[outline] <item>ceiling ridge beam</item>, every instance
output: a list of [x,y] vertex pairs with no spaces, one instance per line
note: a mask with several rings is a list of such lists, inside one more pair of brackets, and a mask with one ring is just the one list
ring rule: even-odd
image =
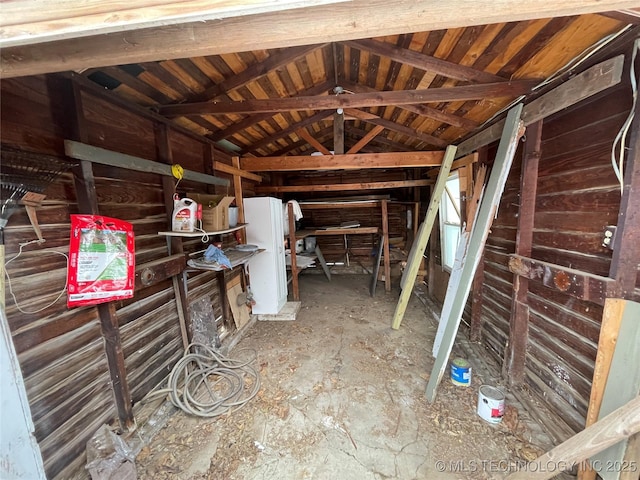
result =
[[385,57],[402,64],[407,64],[424,71],[433,73],[458,80],[476,83],[491,83],[508,81],[505,78],[467,66],[461,65],[408,49],[399,47],[395,45],[388,43],[370,39],[364,39],[362,40],[350,40],[342,42],[344,45]]
[[449,145],[449,142],[440,138],[434,136],[427,133],[421,132],[411,128],[383,118],[371,113],[356,109],[345,109],[345,113],[365,122],[372,124],[381,126],[388,129],[422,141],[435,146],[444,148]]
[[207,114],[212,115],[260,113],[300,110],[314,110],[369,107],[474,100],[498,97],[515,97],[529,93],[538,82],[537,80],[515,80],[507,82],[468,85],[444,88],[432,88],[417,90],[385,91],[347,95],[309,96],[290,97],[274,99],[252,99],[230,102],[226,101],[204,102],[176,105],[158,106],[158,112],[165,116],[186,116]]
[[[425,105],[418,104],[414,105],[404,105],[395,107],[406,110],[421,116],[426,117],[454,126],[469,130],[473,130],[478,127],[481,123],[451,113],[445,112]],[[341,85],[348,90],[358,93],[363,93],[380,92],[377,89],[364,85],[349,82]]]

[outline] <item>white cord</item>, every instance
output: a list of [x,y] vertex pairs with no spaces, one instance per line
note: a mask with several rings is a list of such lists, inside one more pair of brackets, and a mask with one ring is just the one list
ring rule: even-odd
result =
[[[11,278],[6,267],[21,255],[24,247],[34,243],[42,244],[46,240],[32,240],[32,241],[21,243],[19,245],[19,252],[9,260],[5,262],[5,275],[7,279],[7,284],[9,288],[9,292],[13,299],[17,309],[24,314],[33,314],[38,313],[48,308],[56,303],[60,299],[67,289],[67,276],[65,273],[65,283],[64,287],[54,300],[50,303],[39,309],[32,311],[27,311],[21,308],[12,288]],[[53,253],[64,256],[67,262],[67,269],[69,260],[68,256],[64,253],[53,250],[48,252],[39,252],[42,253]]]
[[208,243],[209,239],[209,235],[208,234],[202,227],[202,222],[201,220],[197,220],[197,221],[200,226],[201,227],[195,226],[193,230],[203,233],[203,235],[201,238],[201,242],[204,243]]
[[[622,196],[624,188],[624,172],[623,168],[624,164],[626,137],[634,118],[638,95],[637,80],[635,72],[635,62],[638,50],[640,49],[640,39],[635,39],[630,66],[630,81],[632,89],[632,106],[629,114],[615,138],[612,146],[611,155],[612,166],[615,174],[620,184],[620,191]],[[619,159],[616,158],[616,149],[619,149]]]

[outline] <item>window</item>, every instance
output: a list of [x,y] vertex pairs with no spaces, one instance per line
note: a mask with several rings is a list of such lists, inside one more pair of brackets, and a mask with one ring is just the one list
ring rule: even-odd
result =
[[460,191],[458,173],[453,173],[446,182],[445,190],[442,197],[440,207],[441,244],[442,266],[449,271],[452,269],[455,257],[457,247],[461,231],[460,196]]

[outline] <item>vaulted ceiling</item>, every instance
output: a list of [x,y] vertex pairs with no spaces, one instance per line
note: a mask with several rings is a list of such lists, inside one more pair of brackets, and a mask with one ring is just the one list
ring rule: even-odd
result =
[[[81,74],[135,103],[152,109],[185,127],[214,140],[223,148],[242,156],[308,155],[314,152],[367,152],[436,150],[470,135],[515,99],[534,91],[543,83],[574,66],[600,46],[640,21],[634,9],[624,13],[588,14],[514,21],[422,31],[409,31],[385,36],[339,39],[313,44],[291,41],[299,45],[122,64],[84,69]],[[389,22],[393,21],[394,12],[389,10]],[[238,41],[240,51],[244,41]],[[3,60],[9,58],[3,50]]]

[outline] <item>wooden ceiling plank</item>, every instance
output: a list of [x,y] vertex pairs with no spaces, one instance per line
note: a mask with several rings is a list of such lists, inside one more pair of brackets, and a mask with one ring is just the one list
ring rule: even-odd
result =
[[113,65],[220,54],[241,51],[248,51],[389,35],[406,32],[425,31],[539,18],[545,18],[624,9],[637,7],[637,0],[569,0],[564,2],[503,0],[500,8],[489,7],[486,3],[478,3],[476,8],[470,8],[467,0],[452,0],[445,2],[422,0],[407,2],[400,0],[354,0],[335,4],[330,7],[316,6],[288,10],[286,16],[279,12],[269,12],[257,15],[246,15],[239,11],[237,17],[208,22],[200,21],[167,26],[88,36],[80,42],[73,38],[45,43],[2,48],[0,72],[4,78]]
[[459,80],[476,83],[492,83],[505,81],[504,78],[479,70],[444,60],[405,48],[401,48],[391,44],[373,40],[363,39],[365,40],[352,40],[344,42],[348,47],[369,51],[381,56],[385,56],[390,58],[401,64],[409,65],[422,70]]
[[263,113],[296,110],[312,110],[369,107],[391,105],[401,105],[469,100],[497,97],[514,97],[529,93],[538,81],[524,80],[518,80],[510,82],[468,85],[449,88],[395,91],[383,91],[375,93],[365,93],[349,95],[305,96],[274,99],[251,99],[233,102],[224,101],[158,106],[158,112],[166,116],[183,116],[207,114],[252,113]]
[[304,192],[321,192],[340,191],[363,190],[390,189],[419,187],[433,184],[433,180],[405,180],[403,181],[371,182],[336,184],[309,185],[272,186],[266,187],[256,187],[255,192],[260,194],[267,193],[281,193]]
[[380,133],[384,130],[385,127],[378,125],[376,125],[359,141],[345,153],[350,154],[355,154],[357,153]]
[[366,154],[349,154],[339,155],[305,156],[259,157],[241,159],[241,169],[249,171],[288,171],[311,170],[329,170],[342,169],[346,170],[390,168],[415,168],[441,166],[444,151],[427,151],[417,152],[401,152]]
[[252,82],[274,70],[280,68],[313,51],[325,45],[306,45],[301,47],[297,47],[277,52],[271,55],[264,61],[251,65],[243,71],[224,80],[224,81],[210,87],[200,94],[189,100],[189,102],[198,102],[212,100],[223,94]]
[[330,151],[310,134],[309,133],[306,128],[302,127],[294,131],[297,135],[305,140],[313,147],[318,151],[325,155],[330,155],[331,153]]
[[355,109],[346,109],[345,113],[371,124],[382,126],[387,129],[401,133],[410,137],[419,139],[431,145],[439,147],[446,147],[449,143],[449,142],[429,134],[418,131],[411,128],[377,116],[370,113]]

